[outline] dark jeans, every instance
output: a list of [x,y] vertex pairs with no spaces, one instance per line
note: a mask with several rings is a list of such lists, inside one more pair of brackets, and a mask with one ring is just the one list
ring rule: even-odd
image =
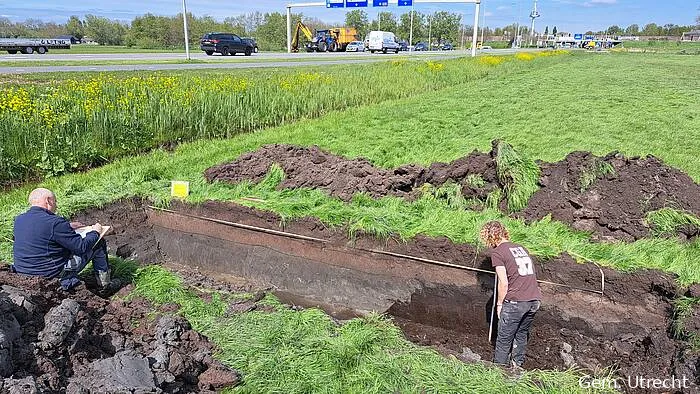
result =
[[87,254],[79,256],[79,261],[72,258],[67,262],[59,276],[61,286],[66,290],[70,289],[76,286],[80,283],[78,275],[87,265],[91,260],[93,263],[93,269],[95,272],[102,271],[108,271],[109,267],[107,255],[107,248],[106,241],[102,238]]
[[535,315],[540,306],[540,301],[510,301],[506,300],[502,307],[498,325],[498,333],[496,341],[494,357],[494,364],[510,365],[510,357],[512,348],[512,359],[516,365],[520,366],[524,363],[526,346],[529,338],[529,330]]

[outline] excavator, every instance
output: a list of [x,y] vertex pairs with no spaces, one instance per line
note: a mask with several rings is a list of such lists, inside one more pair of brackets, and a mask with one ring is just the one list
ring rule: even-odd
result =
[[292,37],[291,47],[293,52],[298,52],[299,48],[300,40],[301,33],[309,42],[313,40],[313,35],[310,29],[300,21],[298,21],[293,34]]
[[353,28],[335,28],[316,31],[315,36],[306,25],[305,26],[300,20],[297,24],[292,37],[291,47],[293,52],[299,52],[300,39],[303,34],[307,42],[305,46],[308,52],[321,52],[332,51],[330,52],[344,51],[349,43],[357,40],[357,31]]

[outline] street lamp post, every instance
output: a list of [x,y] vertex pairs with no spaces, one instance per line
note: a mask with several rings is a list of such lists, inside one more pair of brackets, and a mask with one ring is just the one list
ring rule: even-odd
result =
[[412,46],[413,44],[413,32],[414,12],[414,7],[412,2],[411,8],[410,25],[410,29],[409,46]]
[[189,42],[188,26],[187,21],[187,15],[186,0],[182,0],[183,12],[183,17],[184,33],[185,41],[186,59],[190,61]]

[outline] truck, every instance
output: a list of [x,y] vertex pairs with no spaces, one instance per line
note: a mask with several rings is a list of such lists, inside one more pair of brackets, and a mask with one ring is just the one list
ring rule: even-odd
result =
[[10,54],[18,54],[16,53],[30,54],[34,53],[43,54],[47,53],[51,49],[71,49],[71,39],[54,39],[38,38],[34,39],[20,38],[14,38],[12,39],[0,39],[0,51],[6,51]]
[[397,42],[396,37],[393,32],[379,31],[371,31],[369,34],[369,49],[372,54],[379,51],[386,53],[390,51],[398,53],[400,49],[400,44]]
[[316,30],[314,35],[310,29],[299,20],[292,36],[291,48],[293,52],[298,52],[302,35],[307,39],[305,46],[307,52],[336,52],[345,51],[348,44],[357,40],[357,30],[354,28],[340,27],[328,29]]
[[317,30],[315,35],[307,46],[307,51],[312,52],[314,51],[319,52],[344,52],[349,44],[352,42],[357,41],[358,37],[356,28],[339,27],[329,29]]

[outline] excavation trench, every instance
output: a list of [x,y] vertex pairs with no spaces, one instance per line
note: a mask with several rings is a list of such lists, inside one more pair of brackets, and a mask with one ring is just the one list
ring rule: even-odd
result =
[[[166,211],[143,207],[138,202],[130,201],[85,213],[82,217],[114,223],[117,230],[110,243],[124,255],[149,256],[155,246],[167,260],[213,274],[242,278],[261,287],[271,288],[283,301],[307,307],[316,306],[343,320],[372,311],[390,314],[412,341],[467,360],[491,360],[493,346],[488,342],[489,316],[494,279],[492,273],[462,269],[458,266],[489,271],[489,257],[468,244],[455,244],[444,238],[418,237],[410,241],[380,240],[361,234],[349,241],[345,229],[332,229],[311,218],[281,224],[280,218],[273,214],[230,203],[209,202],[199,205],[176,203]],[[562,369],[575,365],[593,371],[614,365],[619,376],[686,376],[697,384],[696,367],[698,359],[685,342],[672,338],[669,328],[672,322],[672,300],[679,292],[672,277],[657,271],[638,271],[629,275],[602,268],[605,279],[605,294],[601,294],[601,268],[592,264],[578,264],[565,254],[552,260],[536,263],[538,278],[570,287],[542,283],[543,305],[535,320],[525,368]],[[422,262],[399,254],[451,264],[457,267]]]

